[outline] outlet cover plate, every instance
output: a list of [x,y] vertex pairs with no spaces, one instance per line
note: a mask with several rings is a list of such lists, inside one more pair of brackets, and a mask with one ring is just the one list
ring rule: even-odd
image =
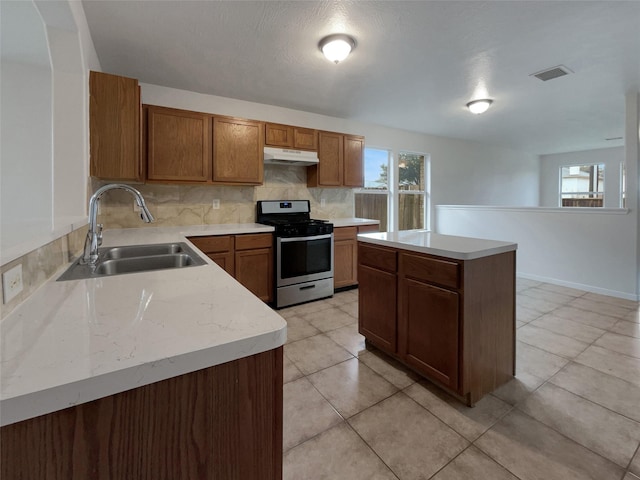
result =
[[2,274],[3,285],[3,303],[7,303],[17,296],[23,289],[22,268],[22,264],[19,264]]

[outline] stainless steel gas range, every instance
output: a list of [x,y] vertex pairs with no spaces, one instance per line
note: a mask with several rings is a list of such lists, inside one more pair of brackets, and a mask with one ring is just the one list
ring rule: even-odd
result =
[[257,223],[275,226],[275,283],[276,287],[275,306],[279,308],[332,296],[334,291],[333,274],[333,224],[320,220],[310,219],[310,202],[306,200],[281,200],[277,201],[257,201]]

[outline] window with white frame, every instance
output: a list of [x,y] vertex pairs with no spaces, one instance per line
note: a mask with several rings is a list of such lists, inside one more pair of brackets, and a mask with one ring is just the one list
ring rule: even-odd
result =
[[364,158],[364,188],[358,190],[355,195],[355,212],[357,217],[377,219],[380,221],[380,231],[387,231],[428,228],[429,196],[428,198],[429,167],[428,156],[422,153],[400,152],[395,156],[388,150],[366,148]]
[[604,203],[604,164],[592,164],[588,165],[569,165],[560,167],[560,205],[563,207],[603,207]]
[[388,231],[389,181],[388,175],[391,156],[391,152],[387,150],[369,148],[365,148],[364,159],[364,187],[355,193],[355,208],[356,216],[362,218],[376,219],[380,221],[380,231]]

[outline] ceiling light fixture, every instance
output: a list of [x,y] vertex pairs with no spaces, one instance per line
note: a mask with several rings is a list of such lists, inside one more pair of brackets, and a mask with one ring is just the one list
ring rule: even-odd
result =
[[492,100],[488,99],[478,99],[480,100],[475,100],[468,103],[466,105],[470,112],[476,114],[480,114],[486,112],[493,102]]
[[347,58],[347,57],[356,46],[356,42],[351,36],[344,34],[333,34],[335,35],[330,35],[320,40],[319,47],[327,59],[337,64]]

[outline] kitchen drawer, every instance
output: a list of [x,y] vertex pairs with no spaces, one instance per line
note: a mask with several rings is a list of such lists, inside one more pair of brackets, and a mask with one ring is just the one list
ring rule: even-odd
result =
[[243,250],[265,248],[271,248],[273,245],[273,235],[269,233],[265,234],[254,234],[236,235],[235,240],[235,246],[236,250]]
[[215,253],[233,251],[233,236],[229,235],[225,235],[223,236],[213,236],[191,237],[188,238],[196,247],[205,253]]
[[407,277],[456,289],[459,288],[459,263],[416,254],[400,253],[400,268],[401,274]]
[[397,255],[395,250],[382,247],[374,246],[362,242],[358,242],[358,259],[360,264],[395,273],[397,269]]
[[334,229],[334,241],[349,240],[355,240],[357,235],[357,227],[339,227]]

